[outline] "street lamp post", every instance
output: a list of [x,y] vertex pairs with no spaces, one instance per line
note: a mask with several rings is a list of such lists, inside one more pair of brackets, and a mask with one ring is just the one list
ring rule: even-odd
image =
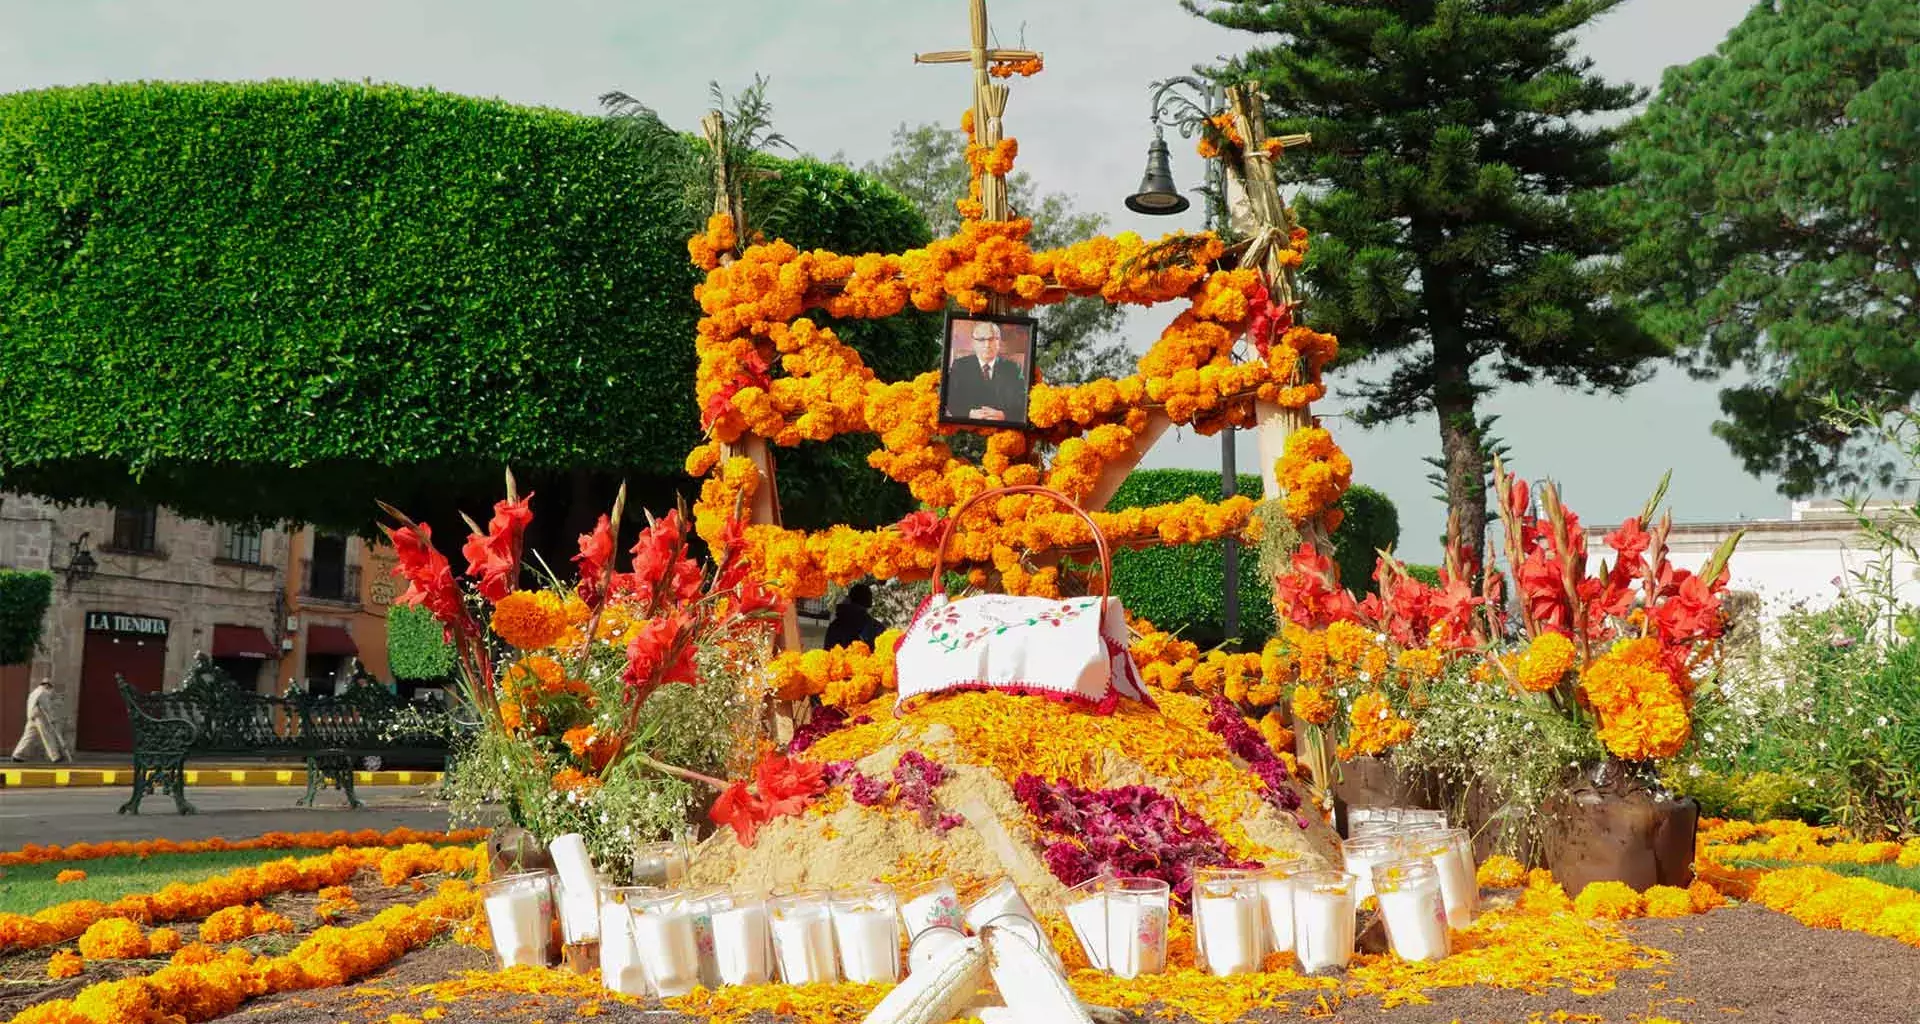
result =
[[[1180,76],[1151,84],[1150,117],[1155,136],[1149,147],[1148,165],[1139,190],[1124,202],[1133,212],[1155,216],[1178,214],[1191,205],[1172,182],[1169,150],[1164,139],[1163,124],[1171,120],[1183,138],[1192,138],[1207,121],[1225,108],[1219,86],[1192,76]],[[1239,543],[1230,535],[1222,538],[1223,570],[1223,625],[1227,642],[1236,646],[1239,642]],[[1206,161],[1206,184],[1202,191],[1205,208],[1205,228],[1213,232],[1227,228],[1225,168],[1217,157]],[[1236,429],[1228,422],[1221,430],[1222,497],[1231,498],[1237,495]],[[1195,96],[1184,95],[1181,89],[1190,90]]]

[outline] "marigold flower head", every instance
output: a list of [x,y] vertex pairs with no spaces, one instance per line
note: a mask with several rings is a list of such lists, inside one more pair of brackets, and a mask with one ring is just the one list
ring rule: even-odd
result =
[[66,884],[83,881],[88,877],[86,871],[78,869],[65,869],[56,874],[56,884]]
[[58,980],[76,977],[83,972],[85,963],[82,957],[71,952],[62,950],[55,953],[49,962],[46,970],[47,978]]
[[1513,857],[1503,854],[1497,854],[1488,858],[1480,864],[1476,872],[1476,878],[1479,885],[1485,888],[1519,888],[1526,884],[1527,879],[1525,866]]
[[78,945],[80,954],[87,959],[128,959],[144,957],[150,954],[149,943],[143,930],[138,924],[125,918],[116,917],[94,922],[81,936]]
[[509,593],[494,605],[491,625],[494,632],[509,644],[523,651],[543,650],[556,644],[567,632],[568,622],[564,603],[560,595],[545,590],[533,591],[520,590]]
[[1615,881],[1590,882],[1574,900],[1574,910],[1585,918],[1605,920],[1623,920],[1643,916],[1646,911],[1646,904],[1642,895],[1623,883]]
[[1518,660],[1516,670],[1520,686],[1529,692],[1544,692],[1556,686],[1574,664],[1577,652],[1571,640],[1562,633],[1547,631],[1536,637]]

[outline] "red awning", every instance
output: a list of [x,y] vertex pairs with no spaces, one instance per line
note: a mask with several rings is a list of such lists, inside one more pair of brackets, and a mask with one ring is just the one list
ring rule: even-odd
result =
[[213,629],[212,656],[218,658],[278,659],[280,652],[263,630],[258,627],[216,624]]
[[306,655],[318,655],[356,656],[359,650],[348,630],[344,627],[329,625],[315,624],[308,627],[307,632]]

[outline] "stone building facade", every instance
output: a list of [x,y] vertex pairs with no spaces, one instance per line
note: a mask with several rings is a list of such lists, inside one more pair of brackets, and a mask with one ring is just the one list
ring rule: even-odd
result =
[[386,574],[392,551],[352,538],[303,528],[254,530],[184,518],[166,509],[149,507],[61,506],[34,496],[0,493],[0,568],[52,571],[55,591],[34,662],[0,670],[1,741],[11,744],[30,681],[50,677],[60,698],[63,732],[79,752],[114,752],[129,749],[130,729],[115,677],[148,692],[176,686],[194,655],[208,653],[242,685],[266,694],[297,685],[316,691],[329,688],[358,662],[378,677],[386,678],[385,610],[395,593]]

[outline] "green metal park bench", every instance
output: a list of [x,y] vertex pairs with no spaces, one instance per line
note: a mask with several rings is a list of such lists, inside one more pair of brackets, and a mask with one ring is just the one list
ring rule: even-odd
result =
[[338,787],[354,809],[362,806],[355,792],[355,768],[363,759],[447,754],[458,730],[446,712],[424,714],[409,708],[377,682],[357,678],[341,696],[264,696],[243,689],[204,655],[197,657],[180,689],[163,692],[141,692],[120,679],[119,686],[129,714],[133,738],[133,793],[119,812],[138,814],[143,797],[159,789],[171,795],[180,814],[196,813],[185,795],[187,763],[191,760],[303,760],[307,770],[307,790],[298,805],[311,806],[322,783]]

